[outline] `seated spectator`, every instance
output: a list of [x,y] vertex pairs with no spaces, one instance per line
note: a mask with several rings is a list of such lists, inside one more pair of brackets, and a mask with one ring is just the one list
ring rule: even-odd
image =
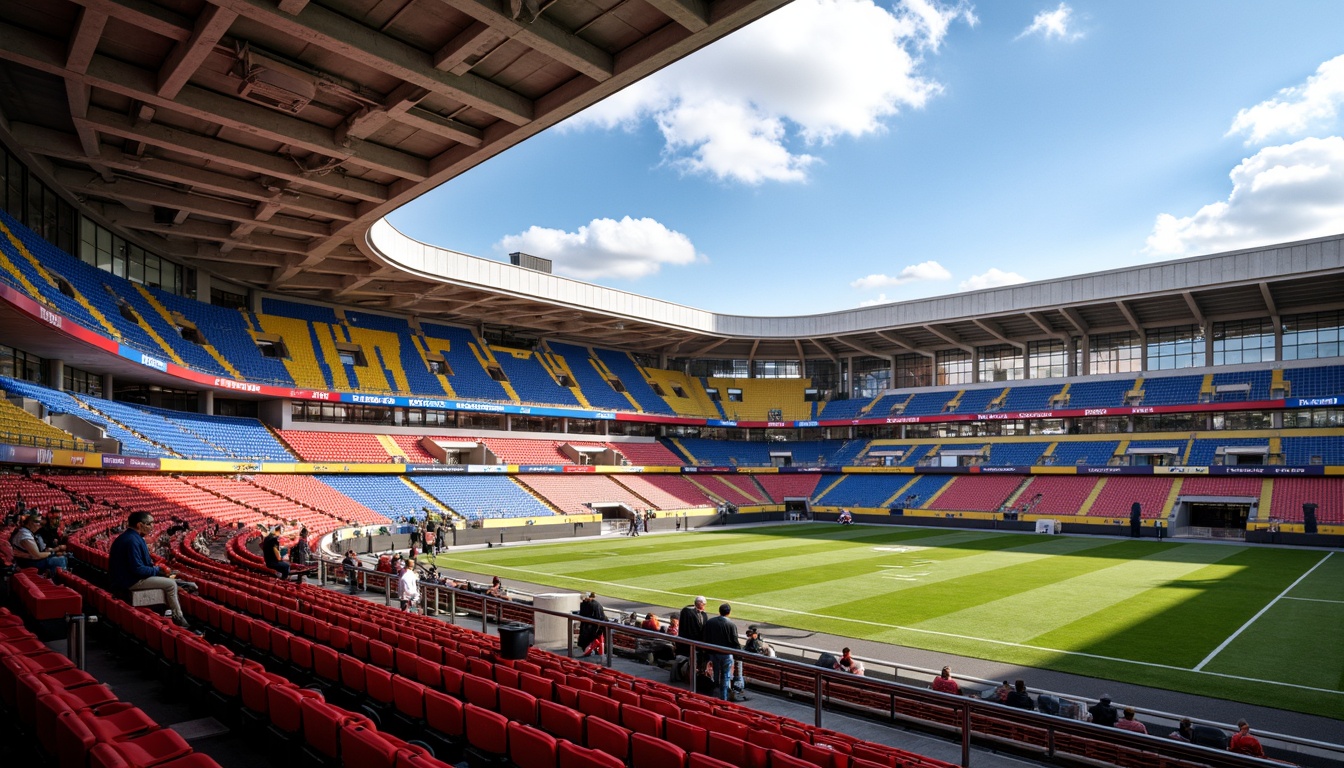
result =
[[950,667],[944,666],[939,675],[935,677],[930,685],[932,690],[955,695],[961,695],[961,690],[958,682],[950,677]]
[[41,515],[34,513],[28,513],[21,520],[20,524],[11,536],[10,543],[13,549],[14,563],[17,568],[34,567],[43,575],[49,576],[66,568],[67,562],[64,556],[65,550],[63,546],[49,547],[35,534],[42,523]]
[[744,649],[747,653],[757,654],[773,658],[776,657],[776,652],[769,644],[765,642],[761,636],[757,625],[750,625],[747,629],[746,633],[747,639]]
[[1141,722],[1135,720],[1135,709],[1131,706],[1126,706],[1123,711],[1123,715],[1115,724],[1117,728],[1141,734],[1147,734],[1147,727]]
[[1027,691],[1024,680],[1019,679],[1014,682],[1014,688],[1008,695],[1004,703],[1010,706],[1030,710],[1035,709],[1035,703]]
[[1118,719],[1118,712],[1111,704],[1111,700],[1109,694],[1103,694],[1100,698],[1098,703],[1088,708],[1089,720],[1096,724],[1106,726],[1114,726]]
[[282,529],[278,524],[263,540],[261,546],[263,558],[267,568],[275,572],[278,578],[285,579],[289,577],[291,569],[290,563],[285,561],[282,556],[279,535]]
[[[109,575],[113,589],[135,591],[159,589],[163,591],[175,623],[183,627],[190,627],[178,601],[178,582],[171,578],[167,568],[154,565],[145,538],[153,529],[154,521],[149,512],[131,512],[128,517],[127,528],[113,542],[109,550]],[[195,586],[184,582],[183,588],[194,590]]]
[[837,523],[844,525],[849,525],[853,523],[852,515],[849,510],[842,508],[837,518]]
[[381,555],[375,567],[375,571],[382,573],[393,573],[392,561],[390,557],[386,555]]
[[662,630],[667,634],[673,636],[678,636],[680,630],[678,617],[672,617],[670,620],[668,625]]
[[1182,718],[1176,730],[1168,734],[1168,738],[1189,743],[1193,741],[1193,726],[1191,720],[1188,718]]
[[640,628],[653,631],[663,631],[657,615],[650,612],[646,614],[645,620],[641,623]]
[[34,534],[49,548],[66,545],[67,541],[62,528],[62,513],[59,507],[52,507],[48,513],[43,524]]
[[865,668],[861,662],[852,658],[850,648],[846,647],[842,649],[842,656],[836,663],[835,669],[848,672],[860,676],[865,674]]
[[1231,737],[1227,750],[1236,753],[1261,758],[1266,757],[1262,746],[1258,739],[1252,735],[1247,720],[1241,718],[1237,724],[1239,731]]
[[1003,681],[995,690],[992,699],[1000,703],[1006,703],[1009,695],[1013,690],[1012,685],[1006,681]]

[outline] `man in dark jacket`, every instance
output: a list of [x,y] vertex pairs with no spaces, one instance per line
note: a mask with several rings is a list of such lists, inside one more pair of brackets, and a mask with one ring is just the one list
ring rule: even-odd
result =
[[[678,636],[689,640],[703,641],[703,630],[708,618],[705,608],[706,600],[703,596],[697,596],[693,604],[683,608],[679,615],[679,623]],[[689,646],[685,644],[678,644],[676,650],[677,655],[689,656]]]
[[[594,653],[600,654],[604,652],[604,628],[599,625],[584,622],[579,629],[578,640],[579,646],[583,651],[582,658],[586,658]],[[606,617],[605,607],[598,601],[594,592],[590,592],[581,602],[579,614],[583,618],[605,621]]]
[[1098,703],[1088,708],[1089,718],[1094,724],[1106,726],[1114,726],[1118,719],[1118,713],[1115,707],[1111,703],[1111,697],[1107,694],[1103,694],[1100,698]]
[[109,551],[109,577],[114,588],[132,591],[162,589],[174,620],[180,626],[189,627],[178,600],[178,583],[167,575],[170,571],[153,563],[145,539],[153,530],[154,520],[149,512],[133,512],[128,516],[127,529],[114,540]]
[[742,650],[737,628],[730,618],[731,608],[730,603],[723,603],[719,608],[719,615],[707,621],[704,626],[702,642],[716,646],[724,651],[715,650],[711,652],[711,661],[714,671],[714,678],[719,698],[729,701],[734,665],[732,652]]

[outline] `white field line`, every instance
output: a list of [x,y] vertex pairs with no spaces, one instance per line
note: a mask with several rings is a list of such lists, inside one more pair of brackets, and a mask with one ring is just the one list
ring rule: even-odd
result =
[[1315,565],[1303,574],[1226,639],[1195,667],[1193,671],[1200,671],[1241,634],[1280,600],[1332,556],[1334,552],[1329,552]]
[[[782,613],[922,634],[931,635],[1070,656],[1075,656],[1112,662],[1180,672],[1193,672],[1198,674],[1261,684],[1266,684],[1335,695],[1344,695],[1342,691],[1270,680],[1206,671],[1199,668],[1191,669],[1177,666],[1046,647],[918,628],[782,608],[739,601],[733,601],[736,605],[745,606]],[[675,597],[681,599],[689,599],[685,593],[635,586],[621,583],[566,576],[559,577],[577,581]],[[495,564],[491,566],[491,570],[510,571],[554,579],[558,575],[548,572]],[[472,561],[441,557],[443,561],[458,562],[477,568],[481,565]]]
[[1308,598],[1294,597],[1288,596],[1290,597],[1284,597],[1285,600],[1291,600],[1337,604],[1344,605],[1344,600],[1334,600],[1324,599]]

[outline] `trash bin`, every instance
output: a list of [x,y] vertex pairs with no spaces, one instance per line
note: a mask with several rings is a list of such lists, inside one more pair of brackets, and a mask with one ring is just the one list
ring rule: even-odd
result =
[[499,657],[508,660],[526,660],[528,652],[528,648],[533,644],[533,625],[519,622],[506,622],[498,625],[500,644]]

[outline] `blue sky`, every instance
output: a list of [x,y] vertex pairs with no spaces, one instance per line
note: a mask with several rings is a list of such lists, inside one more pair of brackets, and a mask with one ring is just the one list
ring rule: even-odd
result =
[[982,2],[798,0],[794,3],[433,191],[389,217],[408,236],[475,255],[501,259],[515,249],[555,259],[557,273],[717,312],[759,315],[815,313],[1344,232],[1344,2]]

